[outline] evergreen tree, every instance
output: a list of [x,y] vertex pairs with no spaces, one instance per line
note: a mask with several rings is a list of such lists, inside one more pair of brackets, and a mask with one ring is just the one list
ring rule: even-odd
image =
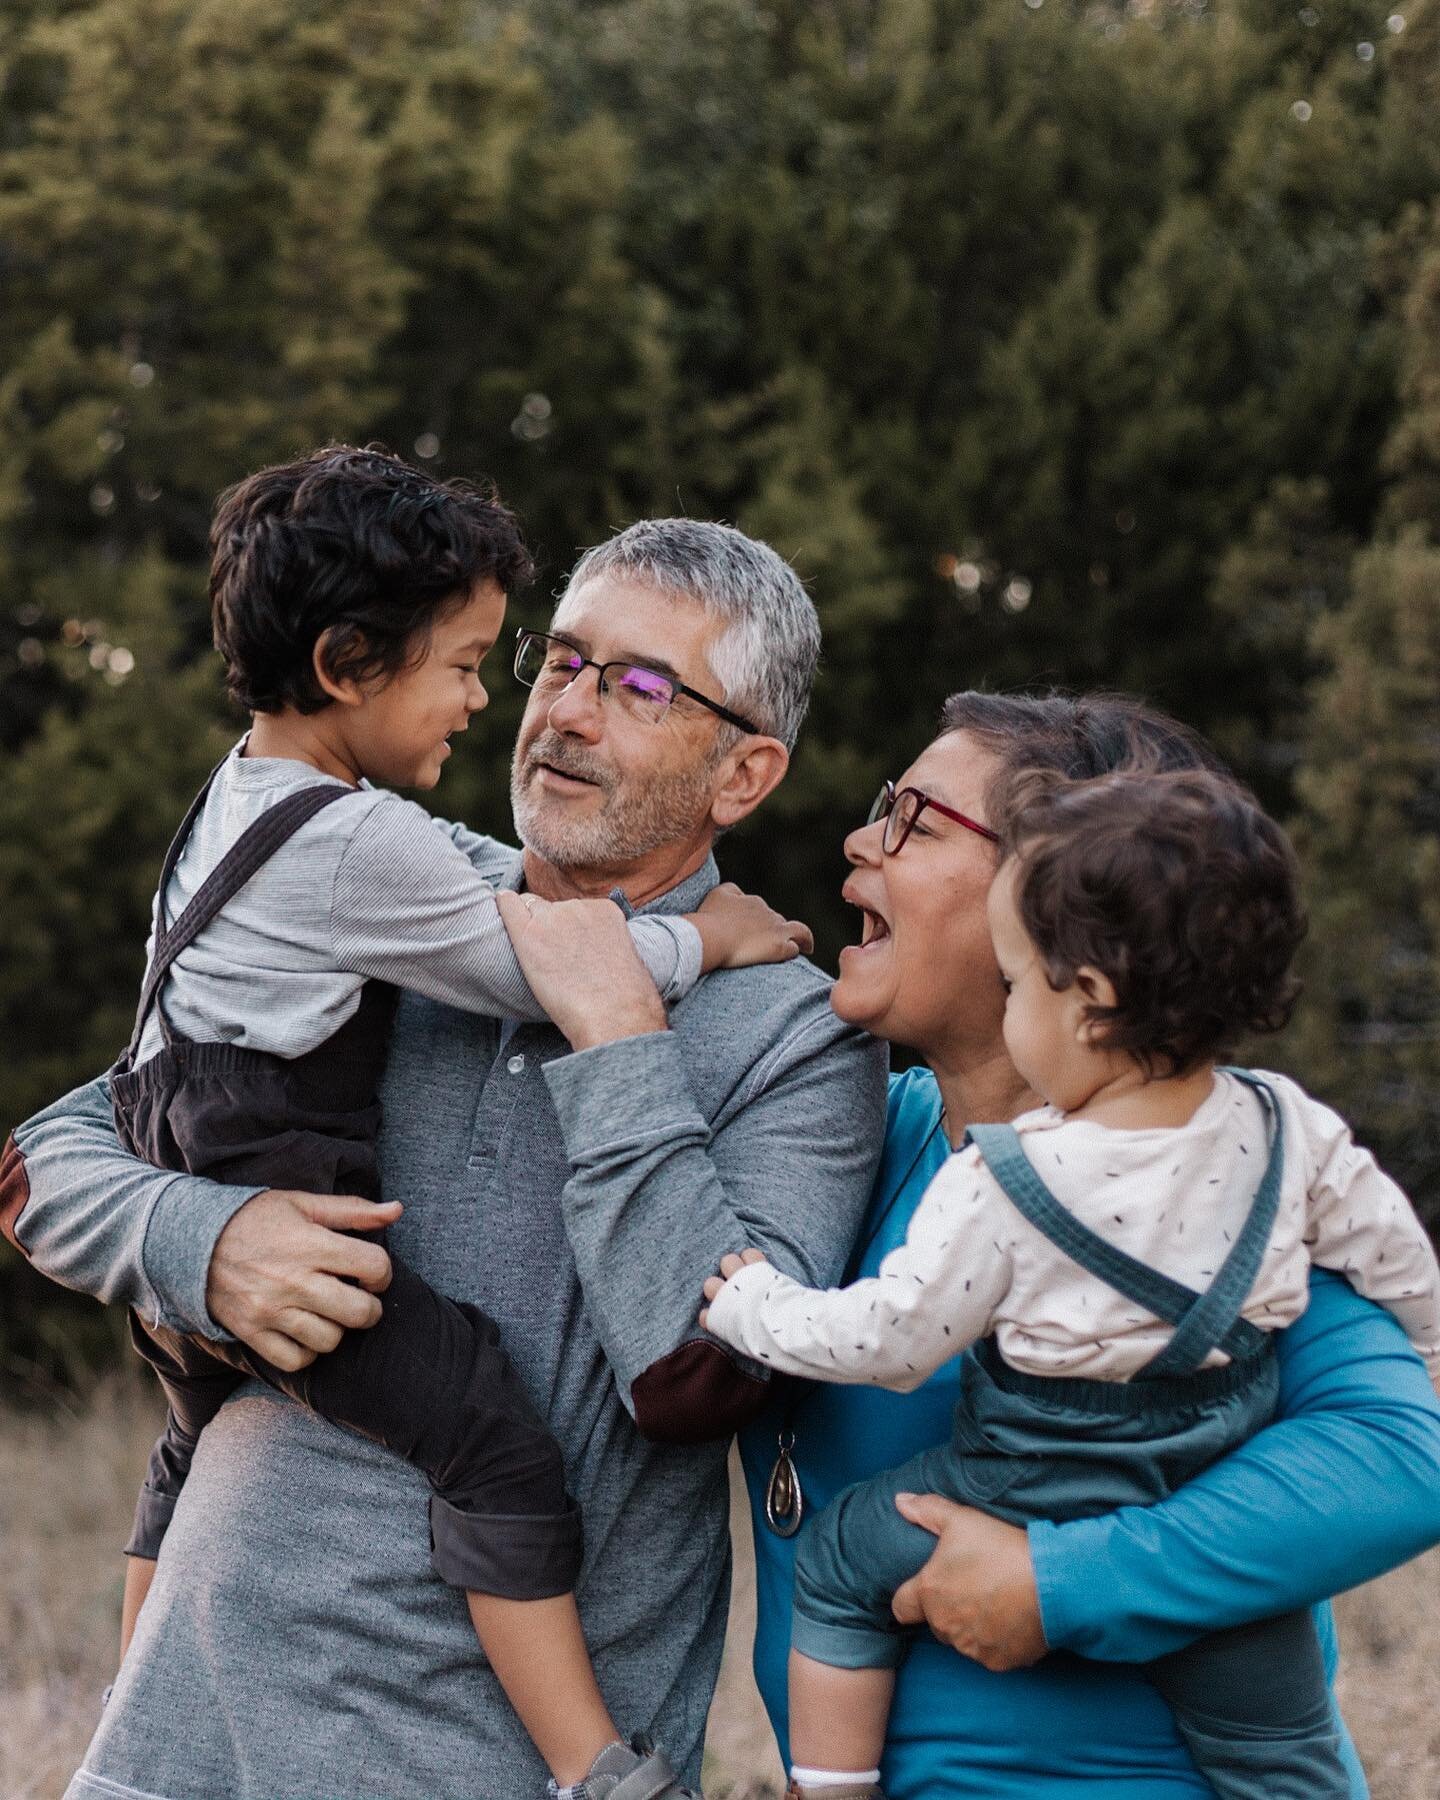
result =
[[1381,1154],[1428,1220],[1440,1222],[1440,763],[1440,549],[1417,527],[1362,552],[1354,569],[1352,598],[1317,627],[1317,647],[1329,665],[1314,687],[1306,764],[1298,780],[1302,806],[1299,837],[1308,875],[1312,928],[1306,959],[1307,994],[1290,1041],[1297,1065],[1319,1091],[1343,1109]]
[[[216,491],[254,468],[330,439],[383,440],[439,472],[493,475],[541,554],[542,582],[517,611],[535,623],[576,551],[643,513],[729,518],[770,539],[809,580],[826,632],[826,662],[791,780],[725,847],[727,870],[818,925],[823,961],[854,928],[837,898],[842,834],[927,739],[945,693],[972,682],[1130,685],[1214,732],[1275,806],[1288,807],[1302,756],[1308,821],[1338,924],[1317,901],[1316,956],[1365,916],[1371,838],[1337,835],[1341,768],[1329,683],[1359,684],[1375,719],[1407,730],[1386,680],[1426,681],[1405,636],[1440,528],[1437,342],[1440,5],[1418,0],[1393,17],[1361,0],[1279,11],[1256,0],[828,0],[301,0],[10,0],[0,21],[0,895],[8,927],[0,951],[0,1128],[105,1063],[126,1035],[158,860],[194,784],[240,722],[221,706],[204,602],[205,529]],[[492,708],[452,761],[435,803],[481,827],[508,833],[507,763],[523,695],[499,674]],[[1306,1055],[1334,1045],[1335,1100],[1391,1092],[1355,1047],[1404,997],[1379,988],[1339,1019],[1315,982]],[[1376,887],[1372,941],[1423,953],[1420,873]],[[1376,753],[1419,778],[1419,725],[1407,747]]]
[[[580,483],[594,420],[619,439],[630,420],[629,387],[664,381],[646,337],[653,308],[616,259],[604,224],[621,163],[608,126],[556,132],[535,76],[517,62],[516,35],[460,0],[403,10],[365,0],[230,0],[223,6],[186,0],[37,0],[8,19],[0,54],[0,242],[6,328],[0,340],[0,908],[0,1028],[11,1051],[0,1070],[0,1131],[111,1061],[129,1034],[157,868],[191,791],[242,723],[223,708],[204,599],[205,535],[215,492],[249,471],[329,440],[386,437],[439,467],[529,476],[548,434],[565,441],[572,479],[540,499],[567,552],[582,515],[639,509],[615,471],[642,443],[600,454],[590,488]],[[484,780],[494,825],[503,824],[506,749],[496,747]],[[35,1292],[0,1309],[22,1328]],[[25,1276],[6,1252],[0,1287]]]
[[1371,1134],[1427,1219],[1440,1226],[1440,210],[1430,215],[1428,233],[1404,232],[1413,255],[1411,283],[1399,303],[1404,330],[1400,388],[1404,408],[1386,458],[1397,478],[1387,503],[1385,529],[1356,559],[1350,600],[1315,626],[1314,646],[1326,665],[1313,688],[1304,768],[1299,781],[1302,843],[1310,880],[1312,918],[1307,1000],[1291,1037],[1300,1066]]

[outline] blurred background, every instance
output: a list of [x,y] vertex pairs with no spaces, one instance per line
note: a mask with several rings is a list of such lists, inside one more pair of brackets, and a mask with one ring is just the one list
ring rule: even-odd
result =
[[[542,575],[513,622],[540,623],[576,551],[642,514],[725,518],[774,543],[807,578],[825,627],[826,661],[793,776],[724,850],[725,872],[816,925],[823,963],[856,931],[838,903],[841,838],[931,734],[942,697],[959,686],[1105,685],[1139,691],[1207,731],[1302,843],[1313,907],[1305,1003],[1288,1035],[1265,1052],[1353,1118],[1433,1223],[1440,1213],[1440,0],[299,0],[4,0],[0,54],[0,1132],[110,1062],[128,1036],[158,862],[190,794],[242,723],[222,702],[204,598],[206,521],[216,491],[254,468],[330,440],[381,441],[440,475],[488,473],[523,517]],[[75,1392],[117,1356],[118,1321],[37,1281],[0,1243],[0,1373],[13,1403]],[[436,808],[508,834],[507,765],[521,694],[499,667],[490,711],[449,763]]]

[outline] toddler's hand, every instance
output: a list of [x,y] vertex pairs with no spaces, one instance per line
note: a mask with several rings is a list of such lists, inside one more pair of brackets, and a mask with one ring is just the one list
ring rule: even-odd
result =
[[[708,1302],[715,1299],[726,1281],[743,1267],[755,1263],[762,1263],[768,1260],[760,1250],[748,1248],[739,1254],[731,1253],[722,1258],[719,1268],[719,1274],[707,1278],[703,1287],[704,1298]],[[699,1311],[698,1321],[702,1329],[708,1329],[708,1305]]]
[[783,918],[759,896],[747,893],[732,883],[722,883],[707,896],[696,913],[688,915],[701,934],[703,948],[702,967],[705,973],[717,968],[735,968],[763,963],[787,961],[814,950],[813,934],[803,922]]

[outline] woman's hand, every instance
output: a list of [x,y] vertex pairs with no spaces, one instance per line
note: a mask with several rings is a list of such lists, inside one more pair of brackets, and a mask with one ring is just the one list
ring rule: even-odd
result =
[[741,890],[735,883],[722,883],[710,892],[695,913],[686,915],[700,932],[703,948],[702,971],[787,961],[814,950],[813,934],[803,922],[785,919],[761,897]]
[[[743,1267],[768,1260],[760,1250],[748,1248],[742,1252],[727,1254],[721,1261],[718,1274],[707,1278],[703,1286],[704,1299],[707,1303],[715,1299],[726,1281]],[[698,1313],[698,1321],[702,1329],[708,1329],[708,1304]]]
[[1026,1531],[935,1494],[896,1496],[896,1508],[906,1519],[937,1536],[937,1547],[925,1566],[895,1592],[891,1609],[901,1625],[926,1625],[939,1639],[993,1671],[1002,1672],[1027,1666],[1048,1653]]
[[503,890],[496,895],[497,905],[519,962],[536,999],[577,1051],[626,1037],[666,1030],[666,1007],[637,952],[620,908],[610,900],[580,899],[552,902]]

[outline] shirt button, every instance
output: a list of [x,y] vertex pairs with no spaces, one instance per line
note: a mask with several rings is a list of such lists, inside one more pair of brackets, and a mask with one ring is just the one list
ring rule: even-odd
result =
[[524,1054],[516,1054],[507,1061],[507,1070],[512,1075],[518,1075],[524,1071],[526,1060]]

